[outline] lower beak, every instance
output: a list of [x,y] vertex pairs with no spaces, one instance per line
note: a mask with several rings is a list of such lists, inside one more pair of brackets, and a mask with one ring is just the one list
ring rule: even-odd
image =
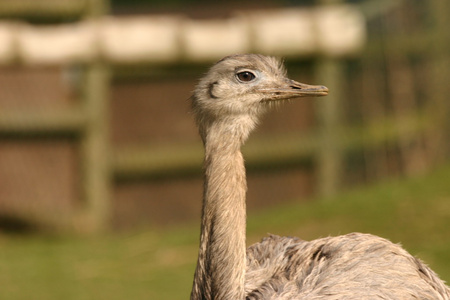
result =
[[265,94],[264,100],[266,101],[288,99],[300,97],[315,96],[326,96],[328,93],[328,88],[324,86],[314,85],[310,85],[297,82],[293,80],[288,79],[283,86],[272,88],[267,88],[260,91]]

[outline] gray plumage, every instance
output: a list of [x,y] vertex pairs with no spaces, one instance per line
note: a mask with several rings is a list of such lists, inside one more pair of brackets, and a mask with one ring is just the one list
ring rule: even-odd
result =
[[270,236],[246,249],[245,239],[246,215],[245,196],[247,187],[244,162],[240,149],[262,114],[272,103],[296,97],[327,95],[327,87],[307,85],[288,79],[280,61],[272,57],[252,54],[227,56],[214,65],[196,87],[192,101],[193,109],[205,149],[204,169],[205,175],[199,255],[190,300],[284,299],[450,299],[450,290],[434,272],[399,246],[379,237],[367,234],[357,233],[319,239],[310,242],[295,238]]

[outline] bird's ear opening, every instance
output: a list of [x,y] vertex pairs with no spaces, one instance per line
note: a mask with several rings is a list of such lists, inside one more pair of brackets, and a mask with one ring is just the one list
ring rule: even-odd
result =
[[215,81],[211,83],[208,86],[208,95],[211,99],[215,99],[219,98],[214,94],[214,88],[218,83],[218,81]]

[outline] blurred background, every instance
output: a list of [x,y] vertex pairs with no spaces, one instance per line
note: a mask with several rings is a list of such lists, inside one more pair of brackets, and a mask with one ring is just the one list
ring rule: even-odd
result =
[[202,189],[202,147],[190,111],[190,96],[197,81],[213,62],[229,54],[253,52],[283,57],[291,78],[304,83],[327,85],[331,93],[325,98],[296,100],[269,113],[243,149],[248,169],[249,244],[268,233],[294,235],[307,239],[356,231],[371,232],[402,243],[406,249],[422,258],[446,280],[450,280],[450,100],[450,34],[450,2],[437,0],[345,0],[237,1],[217,2],[198,0],[0,0],[0,275],[0,299],[124,299],[187,299],[196,262]]

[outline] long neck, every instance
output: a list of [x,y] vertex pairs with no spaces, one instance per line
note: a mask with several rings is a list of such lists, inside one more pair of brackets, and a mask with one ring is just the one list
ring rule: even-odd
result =
[[246,212],[245,195],[247,190],[245,172],[244,161],[240,151],[240,147],[247,134],[243,137],[236,128],[228,128],[219,124],[212,124],[204,133],[203,139],[205,146],[205,179],[199,256],[190,300],[244,299],[244,293],[246,242],[245,232],[246,228]]

